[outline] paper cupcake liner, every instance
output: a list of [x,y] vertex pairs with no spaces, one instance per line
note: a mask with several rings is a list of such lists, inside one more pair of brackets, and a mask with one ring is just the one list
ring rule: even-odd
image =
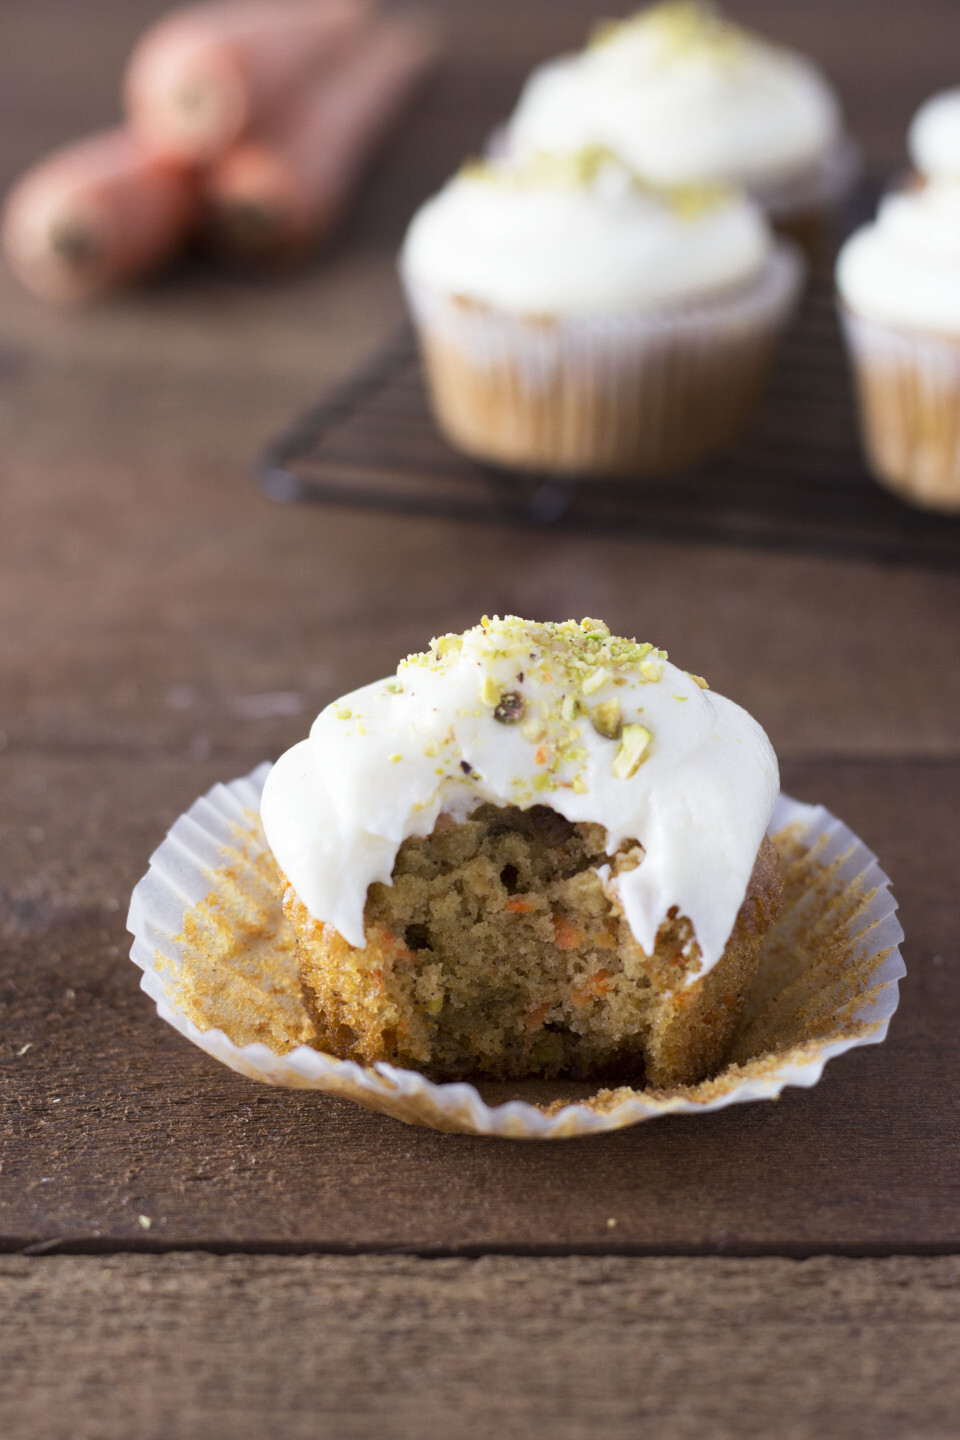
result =
[[524,316],[440,293],[405,278],[408,301],[417,325],[437,423],[455,446],[484,461],[527,470],[588,475],[655,473],[672,470],[731,443],[743,428],[756,402],[774,345],[795,304],[802,282],[803,262],[795,246],[780,241],[756,280],[730,294],[653,311],[594,316]]
[[940,336],[882,324],[856,316],[841,306],[842,323],[856,378],[863,441],[875,477],[912,504],[947,511],[960,511],[960,337]]
[[[156,1003],[158,1014],[204,1051],[244,1075],[269,1084],[326,1091],[404,1121],[445,1131],[548,1140],[611,1131],[665,1114],[700,1114],[745,1101],[776,1098],[786,1086],[816,1085],[828,1060],[856,1046],[881,1042],[898,1001],[898,980],[906,972],[898,947],[902,936],[887,878],[863,843],[827,811],[780,796],[769,829],[781,856],[785,887],[785,909],[773,931],[725,1070],[701,1085],[668,1091],[602,1090],[586,1098],[535,1103],[523,1097],[492,1105],[469,1083],[434,1083],[420,1074],[381,1063],[369,1068],[327,1056],[304,1043],[310,1028],[300,996],[294,940],[282,913],[276,867],[259,823],[259,802],[268,764],[244,778],[213,788],[176,821],[133,892],[127,924],[134,937],[131,958],[143,970],[142,987]],[[520,1082],[512,1089],[531,1094],[531,1085]]]

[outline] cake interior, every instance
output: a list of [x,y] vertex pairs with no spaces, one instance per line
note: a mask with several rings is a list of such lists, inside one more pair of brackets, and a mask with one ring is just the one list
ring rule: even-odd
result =
[[723,957],[702,981],[685,988],[686,976],[700,969],[700,953],[690,921],[672,911],[659,929],[654,955],[644,954],[598,872],[607,865],[612,876],[643,863],[643,848],[633,839],[608,855],[603,826],[572,823],[545,805],[524,809],[485,804],[460,823],[442,814],[432,834],[402,842],[389,884],[371,885],[365,911],[367,946],[360,950],[311,917],[291,889],[285,902],[297,928],[302,986],[322,1050],[366,1063],[382,1060],[420,1070],[437,1079],[546,1077],[593,1078],[654,1085],[694,1083],[719,1065],[780,901],[775,854],[765,840],[740,915]]

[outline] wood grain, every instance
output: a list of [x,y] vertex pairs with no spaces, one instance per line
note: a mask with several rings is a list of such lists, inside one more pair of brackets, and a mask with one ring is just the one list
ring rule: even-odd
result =
[[468,1434],[472,1440],[520,1440],[536,1434],[571,1440],[588,1435],[627,1440],[647,1431],[668,1440],[765,1440],[773,1434],[783,1440],[946,1440],[956,1433],[950,1386],[960,1312],[960,1265],[957,1260],[814,1261],[528,1260],[501,1257],[467,1261],[170,1256],[0,1262],[0,1303],[9,1318],[0,1328],[0,1403],[8,1434],[33,1440],[167,1440],[258,1440],[262,1437],[416,1440]]

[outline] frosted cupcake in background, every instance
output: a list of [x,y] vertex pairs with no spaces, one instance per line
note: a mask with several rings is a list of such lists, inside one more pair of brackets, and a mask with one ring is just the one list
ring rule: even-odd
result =
[[658,473],[674,469],[733,442],[748,420],[776,340],[799,291],[803,263],[788,243],[775,241],[758,206],[719,187],[654,187],[641,182],[608,152],[590,150],[562,159],[540,156],[521,164],[504,161],[470,164],[422,207],[411,223],[400,258],[401,273],[416,322],[437,422],[451,443],[482,461],[532,471],[594,475]]
[[933,181],[954,181],[960,183],[960,87],[935,94],[923,104],[912,121],[908,137],[908,149],[915,168],[919,175]]
[[920,111],[910,131],[911,156],[923,172],[918,184],[883,199],[875,221],[857,231],[842,248],[837,263],[837,284],[847,340],[856,376],[864,443],[876,477],[915,504],[960,512],[960,95],[959,91],[929,101]]
[[845,132],[839,102],[823,74],[807,58],[768,43],[732,24],[710,6],[683,1],[644,9],[630,19],[605,25],[584,52],[552,61],[532,72],[506,130],[507,152],[522,158],[541,151],[568,155],[593,144],[608,148],[645,179],[664,185],[727,184],[748,189],[779,227],[806,238],[850,183],[857,170],[856,151]]

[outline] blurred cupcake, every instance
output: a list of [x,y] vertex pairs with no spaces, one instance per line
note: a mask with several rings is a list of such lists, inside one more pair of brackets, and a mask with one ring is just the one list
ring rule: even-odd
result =
[[845,133],[838,100],[823,74],[805,57],[769,44],[735,26],[710,6],[681,0],[644,9],[631,18],[604,26],[584,52],[552,61],[532,72],[507,129],[507,148],[520,158],[542,151],[565,155],[590,145],[602,145],[619,155],[636,173],[657,184],[729,184],[747,189],[765,208],[778,227],[805,238],[852,180],[857,168],[856,150]]
[[761,211],[751,201],[715,187],[657,188],[642,183],[607,152],[595,150],[562,159],[540,156],[525,163],[489,162],[467,166],[413,217],[399,265],[416,322],[437,421],[451,443],[482,461],[532,471],[590,475],[656,473],[676,468],[729,444],[743,428],[759,390],[775,340],[794,303],[803,267],[793,248],[773,239]]
[[935,95],[923,104],[911,123],[908,139],[909,152],[916,170],[922,176],[930,180],[952,180],[960,182],[960,88],[955,88]]
[[932,508],[960,512],[960,164],[955,179],[937,179],[890,196],[882,202],[875,222],[858,230],[844,245],[837,262],[837,283],[847,339],[855,370],[865,448],[876,477],[913,503]]

